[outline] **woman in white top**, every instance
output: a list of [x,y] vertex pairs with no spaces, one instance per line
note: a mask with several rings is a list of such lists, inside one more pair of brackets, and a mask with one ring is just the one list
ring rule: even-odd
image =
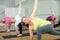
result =
[[[22,36],[22,26],[29,26],[27,25],[29,24],[25,25],[22,21],[22,19],[26,17],[20,17],[21,9],[21,1],[20,1],[18,13],[15,18],[16,22],[15,20],[15,24],[16,32],[17,32],[19,28],[19,34],[16,36]],[[17,26],[18,26],[18,27],[17,28]]]
[[17,13],[17,16],[15,18],[15,23],[16,33],[18,30],[17,25],[21,22],[21,18]]
[[15,27],[17,32],[18,30],[17,26],[21,21],[21,16],[20,18],[21,8],[21,1],[20,1],[18,13],[15,18]]

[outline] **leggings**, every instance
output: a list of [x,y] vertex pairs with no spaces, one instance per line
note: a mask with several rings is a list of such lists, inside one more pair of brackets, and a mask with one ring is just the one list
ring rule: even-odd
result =
[[60,24],[60,20],[59,23],[54,25],[54,28],[59,26]]
[[18,26],[20,34],[22,34],[22,26],[20,22],[18,25]]
[[22,33],[22,26],[24,26],[28,27],[30,25],[26,24],[28,25],[22,24],[21,21],[18,25],[19,31],[21,35]]
[[42,27],[38,28],[37,33],[37,40],[41,40],[41,35],[45,33],[51,34],[54,35],[60,35],[60,32],[55,30],[53,30],[53,25],[51,24],[47,25],[46,25]]
[[6,25],[8,28],[9,30],[11,27],[11,23],[7,23]]

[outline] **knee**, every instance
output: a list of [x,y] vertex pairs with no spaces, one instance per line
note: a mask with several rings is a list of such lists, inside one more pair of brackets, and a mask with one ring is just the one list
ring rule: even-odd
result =
[[41,30],[37,30],[37,33],[38,35],[42,33],[42,31]]

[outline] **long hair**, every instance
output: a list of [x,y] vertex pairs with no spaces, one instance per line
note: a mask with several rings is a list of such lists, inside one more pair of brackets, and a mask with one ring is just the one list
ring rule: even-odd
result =
[[24,15],[21,19],[21,24],[24,25],[26,24],[23,22],[23,18],[26,18]]
[[23,20],[23,18],[28,18],[25,16],[23,16],[21,20],[21,25],[27,26],[28,28],[29,25],[24,23]]

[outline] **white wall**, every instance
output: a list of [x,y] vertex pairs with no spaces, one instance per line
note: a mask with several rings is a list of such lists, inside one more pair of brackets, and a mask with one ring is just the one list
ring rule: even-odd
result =
[[59,1],[59,13],[58,18],[60,22],[60,0]]
[[0,10],[0,19],[4,18],[5,16],[4,12],[5,14],[5,10],[3,9],[6,9],[1,7]]
[[0,0],[0,19],[4,18],[5,16],[5,8],[11,7],[15,7],[15,0]]
[[[5,16],[14,17],[16,16],[18,12],[18,8],[5,8]],[[25,16],[25,8],[20,8],[22,9],[21,12],[20,16],[23,17],[21,16]]]
[[[57,19],[59,14],[60,14],[60,9],[59,10],[60,6],[59,5],[60,3],[59,0],[38,0],[38,10],[37,10],[37,16],[39,16],[40,18],[46,19],[47,16],[49,16],[51,12],[50,9],[51,6],[55,13],[55,14],[57,16]],[[2,1],[0,1],[0,8],[6,8],[4,9],[5,10],[5,13],[7,13],[6,10],[8,8],[10,9],[10,13],[9,13],[10,15],[8,16],[13,17],[16,16],[17,13],[18,13],[18,7],[19,5],[18,4],[20,0],[15,0],[15,1],[14,0],[8,0],[7,2],[9,2],[8,4],[6,4],[6,0],[4,0],[4,1],[2,0]],[[26,15],[27,17],[30,17],[31,14],[34,6],[34,0],[23,0],[23,3],[22,3],[22,11],[21,11],[21,16],[23,16]],[[2,14],[2,16],[0,18],[4,16],[5,17],[5,15],[7,15],[7,14]],[[2,3],[4,4],[5,1],[5,5],[2,5]],[[15,6],[18,6],[15,8]],[[14,7],[12,8],[12,7]],[[3,1],[3,2],[2,2]],[[10,2],[9,1],[10,1]]]
[[[49,1],[45,0],[39,0],[38,3],[38,7],[37,16],[39,16],[41,18],[46,19],[46,17],[50,15],[51,11],[50,12],[50,7],[52,7],[52,9],[53,9],[55,14],[57,17],[58,19],[59,9],[59,5],[57,0],[47,0]],[[27,9],[25,10],[29,11],[25,13],[29,15],[27,15],[28,17],[31,13],[33,9],[34,3],[34,1],[27,1],[26,3],[26,7]]]

